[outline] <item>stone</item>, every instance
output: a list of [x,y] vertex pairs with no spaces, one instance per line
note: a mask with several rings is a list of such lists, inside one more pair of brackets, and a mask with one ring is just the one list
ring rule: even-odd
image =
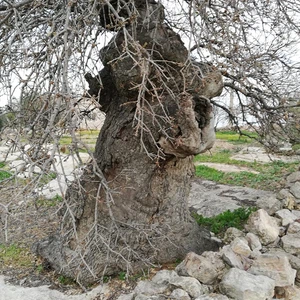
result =
[[221,277],[226,267],[221,257],[221,253],[211,251],[207,251],[202,253],[202,255],[198,255],[192,252],[188,253],[186,257],[179,268],[183,274],[187,273],[190,276],[195,278],[201,282],[205,284],[212,284]]
[[286,226],[293,222],[297,219],[297,215],[296,217],[290,210],[286,209],[281,209],[275,213],[275,217],[276,216],[281,219],[282,225],[282,226]]
[[230,210],[231,211],[244,206],[256,206],[257,201],[261,198],[264,198],[274,194],[273,192],[258,190],[250,188],[244,187],[239,187],[219,184],[212,181],[204,180],[197,178],[192,182],[191,190],[189,194],[188,203],[189,206],[192,210],[205,217],[210,217],[215,216],[225,211]]
[[296,284],[299,283],[300,285],[300,258],[296,256],[289,253],[288,253],[281,248],[272,248],[274,249],[269,249],[269,254],[285,256],[288,258],[292,268],[296,270],[297,270],[296,279],[295,277],[296,283]]
[[[291,186],[290,191],[293,195],[295,198],[300,199],[300,181],[296,182]],[[297,200],[296,201],[297,203]]]
[[249,257],[251,253],[251,250],[246,239],[244,238],[237,237],[231,242],[230,246],[233,251],[237,254],[245,257]]
[[122,294],[116,299],[119,300],[132,300],[134,299],[134,295],[136,294],[132,293],[129,293],[131,294]]
[[229,244],[230,243],[237,237],[243,237],[246,235],[242,231],[234,227],[231,227],[227,229],[224,235],[224,236],[223,240],[225,244]]
[[137,295],[134,299],[135,300],[167,300],[168,298],[167,296],[163,295],[155,295],[151,296],[142,294]]
[[272,215],[277,211],[283,208],[283,203],[276,198],[275,194],[273,195],[264,196],[258,199],[256,203],[256,207],[263,209],[270,215]]
[[297,216],[298,219],[300,219],[300,210],[292,210],[292,213],[296,216]]
[[287,227],[281,226],[279,226],[279,237],[284,237],[282,236],[286,235],[287,229]]
[[229,245],[227,245],[223,247],[221,251],[222,257],[225,263],[226,263],[231,267],[238,268],[243,270],[244,268],[243,264],[241,260],[241,257],[234,252]]
[[287,186],[291,186],[293,183],[298,182],[300,181],[300,171],[295,171],[297,172],[294,172],[287,176],[286,180],[287,182]]
[[261,242],[263,245],[267,245],[273,242],[278,238],[279,232],[279,227],[274,219],[275,218],[270,217],[265,210],[261,209],[257,210],[259,211],[254,212],[250,215],[246,225],[245,226],[246,230],[255,234],[259,237]]
[[231,268],[224,276],[221,282],[219,287],[221,292],[230,298],[238,300],[243,300],[241,299],[250,300],[267,300],[272,299],[274,292],[275,284],[274,280],[262,275],[254,275],[242,270],[235,268]]
[[177,288],[179,288],[185,290],[191,297],[196,298],[207,292],[207,288],[201,284],[198,280],[192,277],[187,277],[179,276],[177,277],[171,278],[170,283],[172,285]]
[[294,300],[299,300],[300,298],[300,289],[297,287],[291,286],[288,286],[284,287],[275,287],[275,295],[276,299]]
[[283,249],[287,252],[292,254],[299,255],[300,253],[300,234],[298,233],[294,233],[296,234],[288,234],[284,236],[281,238],[282,244]]
[[168,289],[168,285],[160,284],[156,284],[155,282],[149,281],[140,281],[135,288],[134,291],[135,294],[141,294],[149,296],[157,294],[163,294]]
[[264,254],[259,256],[253,261],[252,266],[248,270],[248,272],[254,275],[263,275],[275,280],[275,285],[281,287],[291,285],[293,285],[295,280],[296,274],[296,270],[292,269],[287,256],[276,255],[268,254]]
[[288,191],[290,190],[285,188],[283,189],[282,189],[278,192],[276,196],[278,198],[276,199],[283,200],[284,200],[290,196],[292,196],[292,194]]
[[191,299],[188,293],[185,291],[181,289],[176,289],[170,294],[169,298],[171,299],[184,300],[189,300]]
[[254,249],[251,254],[250,258],[252,258],[252,259],[257,257],[261,255],[261,251],[257,249]]
[[227,296],[219,294],[212,293],[212,294],[207,295],[203,295],[195,299],[196,300],[229,300]]
[[254,234],[249,232],[249,233],[246,234],[246,239],[251,250],[253,251],[257,249],[257,250],[261,250],[262,248],[262,246],[258,237]]
[[170,282],[171,278],[174,278],[179,277],[177,273],[175,271],[171,270],[162,270],[158,272],[157,272],[153,278],[152,277],[152,282],[153,282],[159,285],[168,285]]
[[287,232],[287,234],[294,234],[299,232],[300,230],[300,223],[296,221],[296,222],[291,223],[288,227]]

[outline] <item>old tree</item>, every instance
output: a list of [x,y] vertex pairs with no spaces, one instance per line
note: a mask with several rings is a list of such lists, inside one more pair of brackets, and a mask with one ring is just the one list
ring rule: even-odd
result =
[[[2,96],[7,95],[10,102],[8,110],[14,110],[12,99],[18,94],[21,102],[12,124],[22,135],[26,134],[31,147],[30,158],[32,163],[43,162],[38,166],[48,170],[54,162],[63,128],[73,137],[71,152],[78,153],[75,131],[79,118],[90,111],[76,109],[86,97],[107,115],[97,142],[95,152],[90,154],[90,160],[79,176],[69,183],[61,212],[61,226],[57,232],[36,244],[35,249],[53,268],[83,284],[87,284],[107,275],[126,270],[130,272],[153,264],[173,261],[184,256],[189,251],[199,252],[217,247],[204,230],[200,230],[189,214],[187,201],[193,169],[193,156],[211,148],[214,141],[213,103],[226,111],[239,129],[240,119],[264,135],[277,127],[276,134],[288,137],[287,124],[292,107],[297,106],[299,64],[293,56],[299,35],[299,16],[300,4],[296,1],[237,1],[221,0],[213,1],[95,0],[90,1],[6,0],[0,2],[1,47],[0,58]],[[220,95],[223,90],[232,89],[236,94],[241,111],[239,116],[212,98]],[[34,117],[26,115],[26,107],[34,110]],[[18,139],[14,139],[14,146],[18,147]],[[26,98],[26,106],[21,103]]]

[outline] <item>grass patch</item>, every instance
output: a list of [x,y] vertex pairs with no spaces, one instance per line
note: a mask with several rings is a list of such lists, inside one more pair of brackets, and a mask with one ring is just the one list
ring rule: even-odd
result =
[[243,162],[232,160],[230,158],[232,154],[230,150],[224,149],[226,150],[220,150],[220,151],[213,154],[208,154],[210,153],[204,154],[200,154],[196,156],[195,155],[194,161],[205,162],[219,163],[232,164],[238,164]]
[[257,209],[253,207],[243,207],[232,211],[228,210],[216,216],[208,218],[201,216],[203,215],[193,214],[193,216],[199,225],[207,227],[210,231],[216,234],[226,233],[225,232],[228,228],[233,227],[240,229],[243,229],[243,227],[252,212],[256,211]]
[[194,160],[196,162],[203,162],[216,163],[232,165],[248,168],[260,173],[258,174],[254,174],[250,172],[233,172],[227,173],[202,165],[196,166],[196,176],[200,177],[204,179],[211,180],[219,183],[232,185],[245,186],[258,189],[269,190],[279,189],[283,183],[283,178],[290,173],[298,170],[299,163],[286,163],[282,161],[274,161],[269,163],[249,162],[230,159],[232,152],[226,149],[225,150],[221,150],[213,154],[201,154],[196,156]]
[[256,133],[247,131],[242,131],[242,134],[232,131],[217,131],[216,134],[216,138],[218,139],[225,140],[232,143],[237,144],[251,143],[253,140],[253,139],[258,137]]
[[66,154],[70,154],[70,150],[68,146],[69,146],[73,144],[77,145],[78,148],[78,152],[82,153],[86,153],[88,152],[86,148],[82,146],[81,142],[87,145],[89,149],[89,150],[94,151],[96,142],[99,135],[99,130],[80,130],[75,133],[76,137],[74,140],[70,135],[64,135],[60,138],[59,143],[61,147],[61,151]]
[[283,183],[283,178],[288,174],[297,170],[298,166],[298,163],[284,163],[280,161],[275,161],[264,165],[256,163],[246,163],[242,165],[251,168],[260,173],[258,174],[254,174],[250,172],[242,171],[244,172],[231,172],[227,173],[220,171],[214,169],[203,165],[196,166],[196,176],[205,179],[217,182],[222,184],[226,184],[247,187],[255,188],[256,189],[269,190],[273,191],[274,190],[280,189]]
[[61,275],[58,278],[59,283],[63,285],[74,285],[75,283],[75,281],[71,278]]
[[33,258],[32,254],[30,253],[28,249],[14,245],[16,244],[8,245],[0,244],[0,260],[1,264],[5,266],[22,267],[28,267],[32,266]]
[[63,200],[63,199],[60,195],[56,195],[56,196],[50,199],[42,198],[37,199],[35,202],[35,206],[38,208],[43,206],[44,207],[53,207],[62,202]]
[[[4,170],[0,170],[0,181],[1,181],[5,179],[9,178],[13,175],[9,172]],[[0,168],[4,167],[4,164],[2,167],[0,164]]]
[[294,144],[292,147],[293,150],[295,151],[300,150],[300,144]]

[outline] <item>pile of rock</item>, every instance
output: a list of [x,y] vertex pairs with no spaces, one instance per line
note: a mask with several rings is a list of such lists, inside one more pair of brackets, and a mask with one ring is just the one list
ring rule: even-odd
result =
[[223,239],[223,247],[217,252],[208,251],[201,254],[189,253],[184,260],[173,271],[167,270],[160,271],[149,281],[140,281],[131,294],[121,295],[117,300],[172,299],[187,300],[191,299],[204,300],[223,300],[227,299],[248,300],[284,299],[289,300],[300,300],[300,211],[298,210],[300,202],[300,172],[296,172],[287,177],[286,188],[280,191],[277,198],[281,200],[282,207],[271,216],[269,211],[260,209],[251,214],[243,232],[233,227],[227,230]]

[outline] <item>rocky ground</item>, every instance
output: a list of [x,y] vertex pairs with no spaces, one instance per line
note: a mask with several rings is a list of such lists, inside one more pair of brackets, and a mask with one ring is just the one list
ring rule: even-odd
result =
[[[274,296],[293,300],[300,299],[300,293],[294,286],[300,266],[297,255],[300,254],[300,236],[298,204],[300,200],[300,176],[298,171],[286,181],[286,187],[278,193],[269,192],[245,188],[222,185],[197,179],[193,183],[189,201],[190,209],[206,216],[216,215],[225,210],[237,208],[241,206],[256,206],[260,208],[244,232],[232,230],[227,233],[224,240],[220,241],[223,245],[218,253],[207,253],[199,255],[192,253],[174,270],[175,266],[163,266],[163,270],[157,269],[146,275],[153,280],[132,280],[127,282],[118,278],[97,287],[89,293],[81,294],[80,288],[73,284],[65,284],[58,275],[52,272],[27,250],[23,253],[28,257],[28,264],[22,267],[13,263],[0,265],[0,300],[19,299],[107,299],[111,300],[142,299],[221,299],[270,299]],[[21,188],[18,198],[10,196],[19,194],[10,190],[9,186],[1,185],[0,190],[0,217],[2,228],[0,235],[0,244],[5,244],[7,238],[11,244],[20,244],[28,250],[32,242],[45,236],[57,226],[59,221],[56,213],[60,203],[52,199],[56,190],[57,179],[47,182],[42,192],[46,201],[37,203],[26,196]],[[237,154],[241,158],[243,153],[247,159],[280,159],[280,157],[271,157],[260,150],[246,149]],[[67,176],[72,179],[76,161],[65,158],[63,168],[69,170]],[[229,150],[233,145],[225,142],[218,142],[216,146]],[[12,169],[22,162],[16,157],[10,157]],[[222,165],[213,167],[228,171],[244,171]],[[60,182],[60,186],[64,186],[64,182]],[[260,268],[266,265],[267,269]],[[287,159],[300,159],[291,157]]]

